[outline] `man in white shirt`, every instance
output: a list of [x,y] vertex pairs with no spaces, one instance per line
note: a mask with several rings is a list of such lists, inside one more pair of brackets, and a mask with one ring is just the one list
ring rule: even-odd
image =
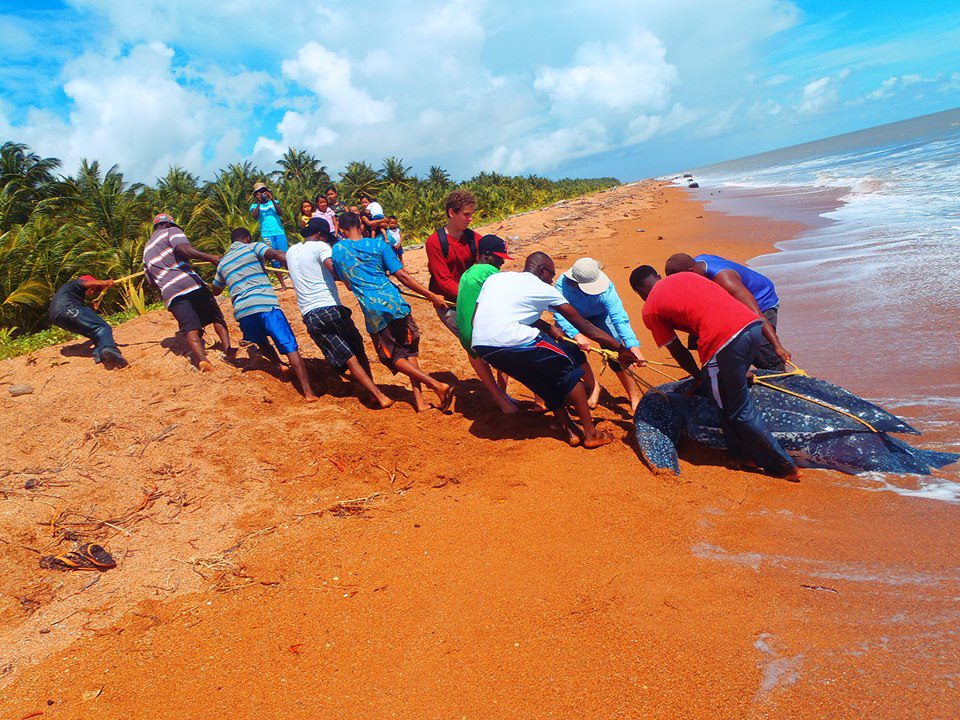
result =
[[[535,252],[526,259],[523,273],[503,272],[492,275],[486,280],[479,296],[473,326],[472,346],[483,360],[520,382],[543,400],[547,408],[554,411],[566,433],[567,442],[572,446],[582,445],[590,449],[609,444],[613,439],[606,433],[597,431],[593,422],[585,389],[581,381],[584,372],[579,368],[586,360],[578,349],[570,343],[560,345],[557,341],[564,336],[558,327],[541,320],[541,314],[548,310],[561,315],[582,334],[604,347],[619,352],[618,362],[628,365],[637,360],[622,343],[584,319],[552,284],[556,271],[552,259],[543,252]],[[582,423],[582,429],[573,422],[565,410],[566,402],[572,402]]]
[[339,373],[349,370],[350,376],[371,394],[380,408],[387,408],[394,402],[381,391],[374,382],[361,335],[352,320],[350,310],[341,304],[334,276],[331,245],[320,239],[328,236],[328,225],[324,219],[313,217],[301,231],[305,241],[288,248],[286,261],[304,323],[310,335],[321,350],[330,365]]

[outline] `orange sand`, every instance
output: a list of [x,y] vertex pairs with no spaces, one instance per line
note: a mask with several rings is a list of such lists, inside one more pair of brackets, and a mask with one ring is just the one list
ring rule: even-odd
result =
[[[952,505],[854,489],[840,473],[807,470],[798,486],[726,468],[722,455],[686,449],[680,478],[651,475],[628,444],[631,427],[622,390],[610,375],[598,417],[621,441],[595,452],[567,448],[540,417],[504,418],[491,409],[456,342],[425,304],[413,307],[424,334],[422,364],[443,379],[456,375],[460,389],[453,415],[412,412],[408,391],[379,366],[374,373],[400,403],[389,411],[370,411],[318,363],[311,368],[324,397],[307,406],[290,384],[255,367],[243,373],[222,363],[211,377],[192,372],[173,338],[174,321],[163,311],[124,324],[116,334],[133,366],[108,374],[67,346],[0,363],[0,378],[34,385],[34,395],[0,399],[4,453],[0,484],[0,716],[58,718],[701,718],[953,718],[958,708],[956,649],[960,563]],[[584,253],[602,259],[633,315],[646,352],[651,338],[639,326],[639,302],[625,285],[628,270],[642,261],[659,266],[674,251],[710,251],[745,260],[798,230],[793,225],[709,214],[679,191],[646,182],[564,204],[497,225],[515,252],[547,249],[562,269]],[[99,577],[41,571],[33,550],[50,546],[56,527],[106,542],[121,564]],[[408,266],[424,277],[422,251],[408,254]],[[293,296],[282,298],[289,317],[297,317]],[[147,491],[155,498],[135,514]]]

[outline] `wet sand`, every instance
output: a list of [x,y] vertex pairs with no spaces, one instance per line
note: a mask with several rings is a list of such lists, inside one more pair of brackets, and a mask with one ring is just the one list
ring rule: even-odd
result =
[[[840,473],[808,470],[797,485],[727,468],[723,456],[685,447],[680,477],[651,475],[628,444],[631,427],[622,390],[607,374],[599,416],[619,441],[594,453],[566,447],[541,417],[503,418],[490,408],[456,343],[425,304],[413,306],[424,333],[422,366],[460,381],[454,414],[414,413],[403,385],[377,366],[374,374],[400,402],[388,412],[368,411],[320,365],[311,367],[325,396],[308,407],[289,384],[255,367],[243,373],[221,363],[210,379],[191,372],[170,341],[175,324],[162,312],[123,325],[116,334],[134,365],[122,373],[104,373],[67,346],[0,363],[0,375],[36,386],[34,395],[0,399],[8,474],[0,480],[0,710],[4,717],[109,718],[411,717],[426,718],[693,718],[954,717],[960,700],[956,663],[960,552],[954,540],[956,506],[859,489]],[[537,248],[553,253],[561,270],[586,253],[603,260],[633,316],[645,351],[656,357],[625,278],[639,262],[660,266],[672,251],[708,251],[744,260],[797,233],[799,226],[707,212],[682,191],[647,182],[517,217],[495,228],[520,255]],[[51,543],[51,531],[72,529],[106,542],[121,562],[92,586],[90,575],[40,572],[33,551]],[[23,491],[24,470],[40,471],[41,487]],[[409,254],[409,267],[423,277],[422,251]],[[289,317],[297,316],[289,293],[282,298]]]

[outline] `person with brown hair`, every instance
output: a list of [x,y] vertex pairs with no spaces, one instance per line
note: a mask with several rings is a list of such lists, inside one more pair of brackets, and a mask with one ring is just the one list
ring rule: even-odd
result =
[[[430,235],[425,244],[430,276],[429,289],[449,302],[447,307],[437,307],[437,315],[446,327],[459,338],[456,304],[462,275],[477,262],[479,235],[469,227],[477,206],[476,198],[471,192],[464,190],[455,190],[448,195],[445,204],[447,223]],[[505,392],[506,379],[501,376],[500,385],[494,378],[489,365],[478,355],[468,353],[470,362],[474,370],[500,410],[506,414],[517,413],[517,405]]]

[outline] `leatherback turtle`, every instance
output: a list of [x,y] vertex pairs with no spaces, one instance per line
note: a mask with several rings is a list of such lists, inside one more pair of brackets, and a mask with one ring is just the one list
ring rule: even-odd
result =
[[[832,469],[852,474],[869,471],[902,474],[930,474],[931,468],[939,468],[957,461],[960,454],[917,449],[888,433],[921,434],[906,422],[875,405],[831,383],[803,374],[772,377],[767,382],[823,403],[828,407],[756,384],[749,389],[769,429],[799,466]],[[642,458],[654,470],[671,470],[680,474],[676,445],[682,435],[715,449],[726,449],[719,408],[704,392],[688,394],[693,380],[689,379],[662,385],[646,393],[637,407],[634,420],[637,443]],[[836,410],[841,410],[869,423],[870,427]],[[775,373],[754,371],[758,379]]]

